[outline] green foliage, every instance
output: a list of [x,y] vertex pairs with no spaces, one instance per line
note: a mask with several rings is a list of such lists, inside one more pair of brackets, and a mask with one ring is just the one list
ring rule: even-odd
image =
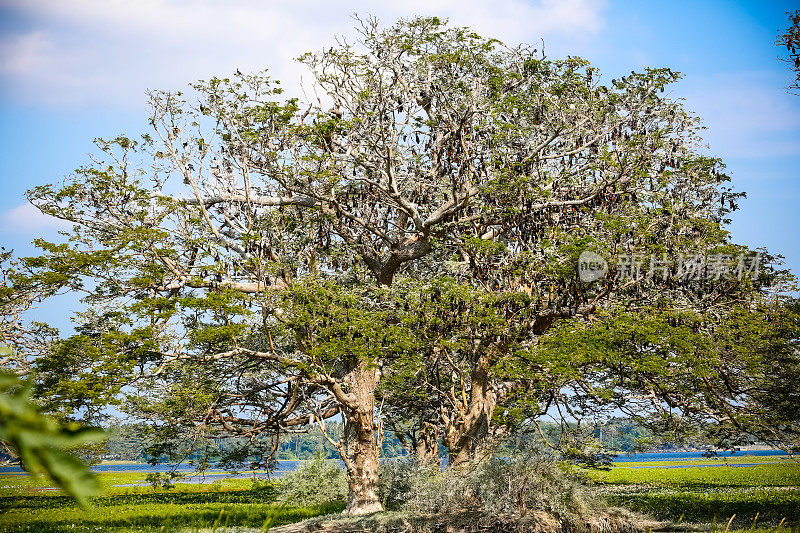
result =
[[110,405],[117,406],[121,405],[121,392],[124,385],[130,382],[134,374],[135,359],[127,350],[126,344],[136,342],[122,333],[111,331],[107,328],[95,329],[89,323],[78,327],[78,333],[68,338],[55,342],[50,351],[35,360],[33,366],[35,377],[35,392],[45,411],[64,419],[73,420],[80,419],[89,423],[96,423],[102,420],[104,408]]
[[15,376],[0,372],[0,442],[7,444],[19,458],[25,469],[32,474],[40,473],[46,475],[85,506],[88,497],[96,492],[97,487],[95,478],[84,464],[66,450],[70,447],[104,439],[101,430],[83,428],[74,423],[61,426],[54,420],[41,414],[37,406],[30,399],[30,385],[25,385]]
[[181,473],[171,472],[152,472],[147,474],[145,479],[154,488],[168,490],[174,488],[176,480],[180,480],[185,476]]
[[[529,365],[545,367],[556,387],[592,375],[591,391],[576,392],[579,406],[586,412],[606,406],[621,410],[642,426],[676,442],[686,439],[707,440],[721,447],[750,443],[757,437],[779,447],[798,442],[798,411],[792,407],[799,399],[796,388],[790,386],[800,375],[800,352],[796,349],[800,335],[800,316],[797,303],[791,300],[772,305],[735,306],[723,315],[678,310],[668,301],[636,310],[599,311],[592,323],[580,320],[564,321],[553,328],[527,357]],[[622,390],[640,390],[651,397],[650,402],[632,401]],[[710,416],[715,410],[720,416]]]
[[312,374],[319,369],[323,371],[338,366],[351,367],[361,360],[371,364],[381,361],[390,361],[408,354],[415,348],[415,335],[401,322],[400,303],[404,296],[399,290],[341,286],[335,282],[318,283],[313,280],[307,281],[277,295],[283,309],[282,322],[291,329],[297,345],[309,355],[307,371]]
[[347,484],[344,471],[335,462],[325,459],[321,454],[317,454],[315,458],[304,463],[296,469],[276,481],[278,500],[287,504],[309,506],[326,504],[333,502],[345,501],[347,494]]

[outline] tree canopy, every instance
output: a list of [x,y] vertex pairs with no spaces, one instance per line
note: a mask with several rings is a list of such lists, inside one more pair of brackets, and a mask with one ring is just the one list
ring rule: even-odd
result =
[[[731,189],[722,161],[704,154],[699,120],[664,92],[680,76],[669,69],[647,69],[604,84],[595,68],[579,58],[553,60],[528,45],[512,47],[434,18],[416,18],[385,27],[370,19],[360,22],[358,43],[346,42],[299,58],[312,74],[314,98],[284,98],[279,82],[257,72],[193,84],[190,93],[151,92],[150,133],[97,141],[99,153],[61,184],[31,189],[29,200],[45,213],[73,223],[66,243],[37,242],[42,255],[21,259],[9,279],[14,294],[52,295],[65,290],[84,292],[87,309],[79,332],[38,360],[38,372],[70,399],[99,388],[120,402],[126,385],[138,384],[140,393],[124,400],[131,414],[155,422],[164,442],[192,448],[212,436],[248,436],[269,457],[281,436],[338,416],[345,422],[342,440],[335,442],[349,474],[348,513],[380,510],[377,489],[380,432],[388,426],[409,439],[421,457],[433,457],[440,439],[457,465],[478,455],[490,437],[556,409],[573,421],[588,411],[642,406],[729,423],[743,421],[723,413],[767,399],[752,393],[751,365],[770,366],[777,352],[757,338],[756,320],[791,280],[771,255],[731,243],[726,225],[742,194]],[[588,282],[579,276],[578,261],[587,250],[609,262],[608,271]],[[762,359],[743,357],[737,338],[722,346],[720,330],[732,335],[738,317]],[[776,329],[775,344],[791,360],[792,327]],[[91,377],[91,382],[58,377],[64,367]]]

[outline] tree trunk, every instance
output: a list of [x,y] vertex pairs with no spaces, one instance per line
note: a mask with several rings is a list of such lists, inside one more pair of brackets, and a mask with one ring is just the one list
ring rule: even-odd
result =
[[356,368],[348,374],[346,381],[350,391],[351,404],[344,409],[345,418],[344,435],[344,460],[347,471],[348,489],[348,499],[345,514],[360,515],[383,511],[378,495],[378,470],[380,462],[380,455],[376,439],[375,416],[375,392],[379,377],[378,369],[369,367],[366,363],[360,362]]
[[354,515],[360,515],[383,511],[383,507],[378,497],[378,470],[380,462],[379,451],[375,442],[374,430],[363,431],[354,424],[348,423],[345,428],[346,451],[348,458],[347,464],[348,498],[345,514]]
[[438,445],[436,427],[428,422],[423,422],[416,439],[414,443],[414,451],[416,459],[420,465],[442,464],[438,454]]
[[492,414],[496,403],[496,398],[489,382],[489,362],[486,356],[482,355],[471,376],[469,404],[465,414],[460,420],[446,420],[444,442],[449,452],[448,464],[455,466],[465,464],[475,457],[476,453],[485,442],[489,432]]

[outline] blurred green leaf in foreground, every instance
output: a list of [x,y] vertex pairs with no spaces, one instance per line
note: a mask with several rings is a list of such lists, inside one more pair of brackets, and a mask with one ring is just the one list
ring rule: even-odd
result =
[[[104,433],[98,429],[81,427],[75,423],[60,424],[53,419],[42,414],[30,397],[31,387],[16,376],[0,370],[0,440],[6,452],[18,459],[25,470],[32,474],[45,474],[57,485],[76,499],[83,507],[88,505],[87,498],[97,492],[97,483],[95,477],[84,463],[67,450],[72,447],[104,439]],[[10,350],[8,346],[0,346],[0,350]]]

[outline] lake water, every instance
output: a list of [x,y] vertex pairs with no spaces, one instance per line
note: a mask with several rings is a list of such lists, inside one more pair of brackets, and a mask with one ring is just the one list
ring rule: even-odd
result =
[[[184,464],[175,466],[163,464],[153,465],[145,463],[125,463],[123,464],[104,464],[91,466],[93,472],[139,472],[146,473],[176,471],[182,473],[195,473],[195,466]],[[266,472],[253,474],[254,472],[233,474],[216,469],[212,466],[204,475],[191,475],[192,483],[195,478],[200,479],[212,480],[221,478],[240,477],[267,477]],[[297,468],[303,461],[277,461],[276,469],[271,472],[270,477],[279,477]],[[12,474],[23,473],[22,469],[17,466],[0,467],[0,474]],[[181,481],[186,483],[190,476]]]
[[[706,452],[695,451],[693,452],[666,452],[638,453],[629,455],[623,454],[618,455],[614,460],[616,462],[634,462],[657,461],[675,460],[696,459],[701,459],[709,457]],[[716,457],[722,458],[727,457],[756,456],[782,456],[787,454],[782,450],[755,450],[753,451],[738,451],[734,452],[728,451],[719,451]]]
[[[269,474],[265,472],[232,474],[212,468],[203,475],[194,474],[194,466],[182,464],[173,469],[177,471],[188,475],[179,482],[190,483],[214,482],[214,480],[233,477],[240,478],[273,478],[280,477],[297,468],[303,461],[277,461],[276,469]],[[703,452],[652,452],[654,453],[620,454],[613,460],[616,462],[634,462],[700,459],[709,457]],[[128,463],[126,464],[106,464],[93,466],[92,470],[96,472],[142,472],[143,474],[153,472],[166,472],[172,469],[169,465],[151,465],[144,463]],[[786,455],[784,451],[778,450],[760,450],[756,451],[718,452],[717,457],[768,456],[777,456]],[[663,468],[712,467],[725,466],[724,463],[708,465],[668,465],[633,467],[631,468]],[[20,474],[24,472],[19,467],[0,467],[0,474]],[[730,465],[740,467],[754,466],[759,463],[739,463]]]

